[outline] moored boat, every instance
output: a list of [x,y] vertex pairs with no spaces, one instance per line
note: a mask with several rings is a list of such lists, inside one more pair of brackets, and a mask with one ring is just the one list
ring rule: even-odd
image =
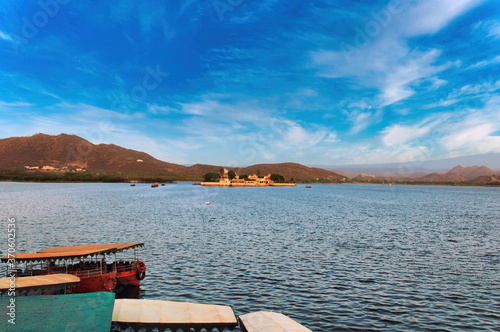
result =
[[[73,288],[73,293],[82,293],[104,291],[112,292],[117,285],[126,285],[139,286],[141,280],[145,278],[146,268],[145,263],[138,259],[137,249],[145,245],[142,243],[123,243],[119,244],[99,244],[55,247],[49,248],[33,253],[15,254],[15,264],[22,263],[21,268],[16,267],[16,276],[30,276],[65,273],[77,276],[81,279],[80,284]],[[117,259],[116,253],[135,248],[135,257],[129,260]],[[106,263],[106,255],[114,255],[114,260],[110,263]],[[3,262],[10,263],[8,255],[2,258]]]
[[154,183],[150,186],[153,188],[155,188],[159,187],[159,184],[158,183]]

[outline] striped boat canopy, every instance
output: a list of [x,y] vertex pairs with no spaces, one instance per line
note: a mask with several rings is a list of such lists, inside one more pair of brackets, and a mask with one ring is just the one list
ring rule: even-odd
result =
[[80,251],[97,251],[106,253],[111,252],[118,252],[138,247],[144,247],[144,243],[116,243],[112,244],[94,244],[86,245],[64,246],[52,247],[38,251],[38,253],[60,253]]
[[70,286],[74,286],[80,283],[80,278],[77,276],[69,274],[49,274],[47,275],[33,276],[10,278],[0,278],[0,294],[6,293],[13,288],[12,282],[14,282],[16,292],[20,292],[32,290],[44,289],[48,290],[57,289],[62,289]]
[[1,257],[2,262],[7,262],[9,259],[14,258],[16,262],[29,262],[66,259],[79,258],[97,255],[98,254],[106,254],[120,252],[131,248],[144,247],[144,243],[120,243],[116,244],[99,244],[83,245],[71,246],[53,247],[42,250],[35,253],[18,253],[14,255]]

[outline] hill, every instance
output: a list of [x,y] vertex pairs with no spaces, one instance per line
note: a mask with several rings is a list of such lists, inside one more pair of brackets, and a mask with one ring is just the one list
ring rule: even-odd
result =
[[457,166],[445,173],[436,173],[436,172],[428,174],[427,175],[415,178],[414,180],[418,182],[450,182],[455,183],[459,182],[480,183],[484,183],[484,179],[474,180],[484,177],[489,177],[494,176],[496,172],[484,166],[477,166],[467,167]]
[[[211,172],[218,172],[223,166],[197,164],[189,167],[159,160],[146,153],[125,148],[112,144],[100,144],[96,145],[76,135],[61,134],[56,136],[41,134],[27,137],[16,137],[0,139],[0,168],[4,174],[3,179],[9,178],[5,170],[32,174],[35,180],[37,175],[44,174],[66,174],[71,172],[77,174],[112,174],[123,177],[120,179],[152,179],[156,177],[175,180],[201,180],[202,175]],[[238,174],[250,174],[258,173],[262,176],[272,173],[279,173],[288,180],[293,177],[296,181],[310,181],[335,182],[342,181],[346,178],[334,172],[318,168],[311,168],[297,163],[282,163],[280,164],[260,164],[243,168],[239,167],[225,167],[234,171]],[[96,178],[87,177],[90,181]],[[75,178],[81,179],[82,175]]]
[[84,169],[90,172],[118,172],[144,174],[173,173],[177,174],[185,172],[187,167],[180,165],[163,162],[143,152],[127,149],[111,144],[103,144],[95,145],[78,136],[63,134],[55,136],[40,134],[28,137],[15,137],[0,140],[0,169],[23,169],[27,166],[32,167],[39,167],[48,166],[57,169]]
[[[318,168],[309,167],[296,163],[289,163],[269,164],[258,164],[246,167],[225,167],[228,169],[233,170],[236,174],[241,175],[243,174],[250,175],[256,174],[260,176],[276,173],[282,175],[287,180],[294,178],[295,180],[316,182],[321,180],[325,182],[335,182],[342,181],[347,178],[334,172]],[[218,173],[223,166],[218,166],[199,164],[189,167],[189,173],[200,177],[204,174],[211,172]]]
[[468,179],[456,173],[434,173],[436,172],[428,174],[427,175],[415,178],[413,180],[417,182],[450,182],[454,183],[459,182],[466,182]]
[[446,172],[450,174],[452,173],[459,174],[459,175],[472,180],[482,176],[489,176],[494,175],[497,173],[496,172],[487,167],[483,166],[476,166],[468,167],[456,166],[448,172]]
[[470,183],[477,184],[485,184],[496,185],[500,185],[500,176],[488,175],[484,175],[470,181]]

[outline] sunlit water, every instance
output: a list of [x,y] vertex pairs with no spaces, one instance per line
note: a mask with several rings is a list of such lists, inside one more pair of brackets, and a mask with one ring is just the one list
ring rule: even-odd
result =
[[[17,219],[17,252],[33,252],[49,246],[117,242],[145,242],[146,248],[140,252],[149,271],[142,285],[143,297],[229,305],[239,314],[262,310],[283,312],[314,331],[355,330],[455,330],[474,329],[495,330],[500,328],[500,188],[366,185],[314,185],[310,190],[301,185],[294,188],[209,188],[183,183],[152,188],[145,184],[68,184],[0,183],[0,211],[3,225],[9,216]],[[1,233],[2,253],[6,251],[6,225]]]

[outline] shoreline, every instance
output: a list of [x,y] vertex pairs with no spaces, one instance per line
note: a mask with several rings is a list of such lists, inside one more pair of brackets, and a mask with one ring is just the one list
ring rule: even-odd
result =
[[[296,185],[354,185],[352,184],[367,185],[402,186],[431,186],[454,187],[494,187],[492,188],[500,187],[500,183],[486,184],[449,183],[434,183],[430,182],[408,183],[393,183],[395,182],[383,183],[357,182],[296,182]],[[95,184],[99,183],[116,184],[143,184],[147,185],[156,182],[168,184],[187,183],[191,183],[196,180],[178,180],[142,182],[118,181],[67,181],[63,180],[53,181],[19,180],[5,179],[1,179],[0,182],[13,183],[59,183],[63,184],[76,183],[82,183]],[[250,188],[255,187],[294,187],[290,185],[252,186],[221,186],[217,184],[211,185],[206,185],[206,187],[222,187],[235,188],[246,187]]]

